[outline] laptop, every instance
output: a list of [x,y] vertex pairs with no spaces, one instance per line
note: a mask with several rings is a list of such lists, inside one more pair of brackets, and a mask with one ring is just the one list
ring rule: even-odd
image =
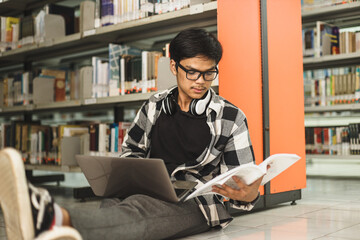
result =
[[102,156],[76,155],[76,159],[79,165],[95,195],[102,197],[116,197],[122,199],[135,194],[142,194],[170,202],[177,202],[181,201],[187,197],[198,183],[189,181],[176,181],[172,182],[169,176],[163,159],[149,158],[126,158]]

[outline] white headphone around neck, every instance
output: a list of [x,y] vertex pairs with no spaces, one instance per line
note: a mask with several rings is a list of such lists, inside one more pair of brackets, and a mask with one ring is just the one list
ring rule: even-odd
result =
[[[211,92],[209,89],[202,99],[193,99],[190,104],[189,109],[190,113],[195,116],[198,116],[204,113],[210,101],[211,97]],[[177,98],[175,100],[174,93],[179,90],[176,89],[178,88],[174,88],[163,101],[162,104],[162,108],[164,112],[168,115],[172,116],[176,111]]]

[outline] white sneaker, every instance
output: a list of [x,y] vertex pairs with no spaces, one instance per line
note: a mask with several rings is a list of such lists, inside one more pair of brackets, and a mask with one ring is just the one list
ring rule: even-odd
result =
[[30,239],[34,239],[35,233],[33,222],[32,212],[30,203],[29,192],[22,159],[19,153],[13,149],[7,148],[0,151],[0,203],[4,217],[7,235],[7,239],[21,239],[25,240]]
[[0,202],[5,222],[7,237],[9,239],[23,240],[32,239],[36,236],[40,239],[82,239],[74,228],[60,228],[48,231],[54,224],[55,215],[54,214],[54,204],[52,199],[47,190],[35,187],[27,182],[22,158],[16,150],[9,148],[0,151]]

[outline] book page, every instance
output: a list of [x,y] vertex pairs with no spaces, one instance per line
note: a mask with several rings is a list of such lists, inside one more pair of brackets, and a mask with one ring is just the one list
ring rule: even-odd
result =
[[200,187],[186,198],[185,201],[199,195],[211,194],[215,194],[212,190],[212,186],[216,185],[219,186],[225,183],[229,186],[233,188],[238,189],[236,182],[232,179],[232,176],[237,176],[243,180],[248,185],[252,183],[256,180],[258,179],[265,174],[265,170],[264,172],[259,166],[252,163],[248,164],[241,165],[235,168],[216,177]]
[[275,154],[269,157],[260,164],[259,165],[262,169],[266,169],[269,164],[270,168],[267,171],[261,183],[261,186],[265,184],[275,177],[288,168],[300,159],[299,155],[293,154]]
[[201,186],[187,197],[185,201],[197,196],[201,195],[210,194],[221,194],[212,192],[212,186],[216,185],[219,186],[225,183],[229,186],[235,189],[239,189],[236,183],[232,178],[232,176],[238,176],[248,185],[252,184],[255,181],[264,175],[261,185],[263,185],[278,175],[296,162],[301,158],[295,154],[275,154],[265,159],[261,164],[257,165],[252,163],[241,165],[216,177],[205,184]]

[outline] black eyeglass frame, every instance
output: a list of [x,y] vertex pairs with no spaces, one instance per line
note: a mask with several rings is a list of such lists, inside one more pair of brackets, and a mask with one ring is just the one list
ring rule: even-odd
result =
[[[206,71],[202,72],[197,70],[189,70],[187,69],[178,62],[176,62],[176,68],[179,67],[186,73],[186,77],[188,80],[195,81],[199,79],[202,74],[203,76],[204,81],[211,81],[215,80],[219,72],[217,67],[216,66],[214,71]],[[190,79],[188,76],[188,72],[189,72],[192,71],[198,73],[199,73],[196,79]],[[205,76],[206,73],[210,73],[208,72],[212,73],[216,73],[215,77],[211,80],[207,80]]]

